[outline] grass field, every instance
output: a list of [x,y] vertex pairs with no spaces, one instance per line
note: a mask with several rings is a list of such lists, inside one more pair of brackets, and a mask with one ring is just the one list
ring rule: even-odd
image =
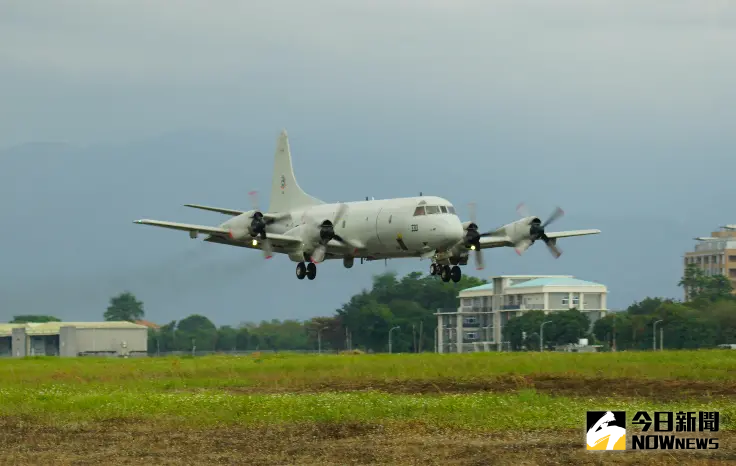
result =
[[[0,360],[0,464],[95,464],[99,462],[150,464],[200,463],[279,464],[542,464],[560,463],[607,464],[613,459],[639,464],[717,464],[736,460],[736,449],[730,445],[736,438],[736,351],[696,351],[692,352],[567,354],[563,353],[481,353],[457,355],[299,355],[281,354],[187,358],[104,359],[86,358],[37,358]],[[587,453],[584,449],[584,426],[586,410],[653,410],[719,411],[721,415],[720,449],[706,453],[673,452],[669,453]]]

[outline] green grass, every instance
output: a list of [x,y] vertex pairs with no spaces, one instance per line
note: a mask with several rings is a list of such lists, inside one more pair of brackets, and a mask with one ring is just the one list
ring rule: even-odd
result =
[[193,358],[152,358],[134,359],[60,358],[0,359],[0,387],[42,387],[48,384],[105,387],[128,387],[140,390],[164,390],[194,388],[265,387],[288,389],[329,383],[334,381],[364,383],[368,381],[427,381],[452,379],[458,381],[489,380],[501,376],[554,375],[570,378],[587,378],[594,377],[651,380],[688,380],[722,382],[736,381],[736,351],[627,352],[582,354],[568,353],[501,353],[393,355],[320,355],[273,354],[258,356],[216,356]]
[[736,403],[726,400],[704,403],[681,402],[673,403],[655,403],[637,400],[626,401],[601,398],[585,401],[561,397],[552,397],[526,390],[513,394],[502,395],[478,393],[459,395],[430,396],[416,395],[390,395],[376,392],[260,395],[234,395],[229,393],[205,391],[194,394],[118,391],[79,391],[58,385],[38,390],[0,389],[0,415],[28,417],[51,423],[88,422],[126,419],[146,419],[175,422],[179,425],[204,426],[227,424],[249,425],[310,422],[370,422],[417,421],[434,426],[485,430],[523,430],[580,428],[585,418],[585,410],[650,410],[721,411],[721,429],[733,429],[733,416],[736,412]]
[[[231,357],[112,359],[84,358],[37,358],[0,360],[0,417],[19,417],[41,423],[89,422],[122,419],[142,419],[194,426],[229,424],[245,425],[323,422],[421,422],[428,425],[487,430],[581,428],[586,410],[652,410],[721,411],[722,429],[733,429],[736,399],[729,396],[689,399],[678,395],[666,402],[659,396],[640,397],[634,389],[631,397],[606,397],[606,386],[593,396],[556,396],[522,388],[512,393],[473,392],[451,395],[438,390],[433,394],[390,394],[370,390],[370,382],[404,382],[493,380],[498,377],[552,375],[564,379],[599,378],[635,380],[706,381],[716,385],[736,381],[736,351],[694,351],[690,352],[569,354],[559,353],[501,353],[397,355],[308,355],[278,354]],[[329,388],[333,384],[343,390],[314,393],[235,393],[233,387],[277,388],[286,391],[314,387]]]

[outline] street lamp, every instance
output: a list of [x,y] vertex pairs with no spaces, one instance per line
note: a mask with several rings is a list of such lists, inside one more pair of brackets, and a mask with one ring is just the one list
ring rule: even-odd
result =
[[656,351],[656,328],[658,323],[664,321],[660,319],[660,320],[655,321],[653,327],[653,350]]
[[540,326],[540,352],[544,351],[543,350],[543,328],[545,324],[553,322],[551,321],[544,321]]
[[392,342],[391,335],[393,330],[399,329],[399,326],[395,326],[389,330],[389,335],[388,342],[389,352],[391,355],[392,351]]

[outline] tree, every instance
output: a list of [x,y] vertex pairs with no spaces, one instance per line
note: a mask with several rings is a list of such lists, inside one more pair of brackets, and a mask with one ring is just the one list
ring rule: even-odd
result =
[[733,299],[733,286],[730,280],[725,276],[720,274],[711,276],[707,276],[701,268],[694,264],[687,264],[684,274],[678,285],[685,289],[688,300],[692,302],[697,303],[702,307],[705,303],[717,301],[723,299]]
[[192,340],[194,340],[194,345],[198,350],[209,351],[214,351],[217,339],[217,328],[207,317],[197,314],[193,314],[181,320],[177,325],[175,339],[177,348],[181,351],[192,351]]
[[590,320],[588,316],[577,309],[573,308],[565,311],[551,313],[546,316],[550,322],[545,328],[545,334],[544,343],[552,345],[562,345],[576,343],[583,337],[589,333],[590,324]]
[[236,348],[237,344],[237,340],[238,330],[230,326],[226,325],[220,327],[217,331],[217,337],[215,349],[219,351],[231,351]]
[[13,317],[13,318],[9,323],[13,324],[28,323],[37,323],[56,322],[60,322],[61,320],[53,316],[45,315],[18,315]]
[[130,292],[126,291],[110,299],[110,304],[104,314],[104,321],[126,321],[133,322],[143,319],[144,315],[143,303],[137,300],[135,296]]

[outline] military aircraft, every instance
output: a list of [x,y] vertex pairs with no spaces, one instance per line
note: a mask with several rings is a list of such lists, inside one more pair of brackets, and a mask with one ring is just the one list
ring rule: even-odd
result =
[[134,223],[185,231],[194,239],[200,234],[207,235],[203,241],[260,250],[268,260],[275,253],[285,254],[296,264],[296,278],[314,280],[317,272],[316,264],[331,259],[342,259],[344,267],[351,268],[356,258],[362,262],[384,259],[407,258],[431,259],[430,274],[439,275],[444,282],[458,282],[462,274],[459,265],[466,265],[472,250],[478,270],[484,267],[482,249],[513,246],[520,255],[537,240],[542,240],[556,258],[561,254],[556,245],[557,238],[598,234],[601,230],[581,230],[547,233],[544,228],[564,213],[559,208],[544,222],[527,212],[522,204],[517,210],[522,215],[521,219],[487,232],[480,233],[473,208],[470,221],[461,221],[452,203],[441,197],[425,196],[337,203],[326,203],[305,193],[297,182],[293,170],[288,137],[285,129],[277,139],[269,208],[265,211],[259,210],[256,192],[251,192],[252,209],[247,211],[191,204],[185,206],[224,214],[232,217],[218,226],[211,226],[142,219]]

